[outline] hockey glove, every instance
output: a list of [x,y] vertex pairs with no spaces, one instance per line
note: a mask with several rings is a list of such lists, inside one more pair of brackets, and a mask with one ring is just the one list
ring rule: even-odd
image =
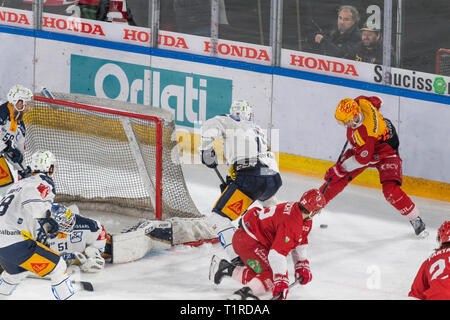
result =
[[4,155],[14,163],[16,163],[21,164],[23,161],[23,156],[21,152],[16,148],[11,145],[11,141],[9,139],[6,143],[7,147],[3,150]]
[[216,154],[213,148],[206,150],[202,150],[202,163],[208,167],[213,169],[217,167],[217,159]]
[[75,257],[79,260],[80,264],[80,271],[88,273],[95,273],[99,272],[103,269],[105,265],[105,261],[98,249],[91,247],[87,247],[84,253],[78,252],[74,252]]
[[31,170],[30,166],[28,166],[23,170],[19,170],[18,173],[21,179],[23,179],[31,176],[32,174],[32,168]]
[[278,297],[274,300],[285,300],[287,296],[289,289],[289,282],[287,273],[285,274],[275,274],[273,279],[274,281],[273,297]]
[[331,182],[335,182],[341,179],[346,175],[346,171],[343,170],[341,165],[340,163],[336,163],[336,164],[328,169],[325,175],[324,179],[327,181]]
[[53,238],[57,236],[59,228],[59,224],[51,217],[51,214],[49,210],[48,210],[45,218],[38,219],[38,222],[40,226],[39,231],[38,229],[37,241],[41,243],[45,243],[48,237]]
[[300,284],[304,285],[311,281],[312,279],[312,275],[310,270],[309,261],[306,259],[302,261],[298,261],[295,265],[295,279],[301,279]]

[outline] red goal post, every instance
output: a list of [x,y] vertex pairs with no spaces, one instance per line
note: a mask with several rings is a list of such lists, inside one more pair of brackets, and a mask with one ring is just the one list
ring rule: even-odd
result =
[[76,203],[82,212],[92,213],[103,212],[103,218],[122,228],[131,227],[125,223],[135,224],[139,220],[146,219],[171,220],[173,228],[174,244],[189,243],[218,238],[203,213],[199,212],[191,196],[186,183],[179,157],[175,122],[173,113],[164,109],[84,95],[59,93],[54,92],[52,98],[45,97],[40,94],[35,94],[33,108],[25,115],[26,135],[25,161],[29,161],[33,152],[40,150],[48,150],[54,153],[57,159],[57,168],[54,175],[56,194],[55,201],[67,204]]

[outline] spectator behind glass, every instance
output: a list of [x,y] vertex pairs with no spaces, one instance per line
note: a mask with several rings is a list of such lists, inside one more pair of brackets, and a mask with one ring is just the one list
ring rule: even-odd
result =
[[123,23],[127,23],[130,25],[136,25],[134,20],[129,6],[127,0],[79,0],[78,5],[79,11],[74,9],[73,15],[78,17],[78,15],[82,18],[92,19],[96,20],[112,22]]
[[383,49],[380,30],[377,26],[368,26],[367,23],[361,29],[361,36],[362,42],[355,48],[355,52],[352,57],[353,60],[377,64],[383,64]]
[[356,46],[361,42],[361,33],[358,26],[359,18],[359,14],[356,7],[344,5],[339,8],[338,13],[337,26],[327,35],[321,33],[317,33],[314,38],[315,43],[317,44],[319,53],[324,55],[333,56],[341,58],[351,58]]

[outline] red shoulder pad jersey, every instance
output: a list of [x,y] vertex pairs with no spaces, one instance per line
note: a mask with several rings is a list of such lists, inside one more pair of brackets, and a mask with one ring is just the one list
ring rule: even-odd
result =
[[[354,129],[350,127],[347,128],[347,138],[355,150],[355,158],[360,164],[365,165],[369,164],[371,162],[375,162],[388,156],[393,155],[397,152],[389,143],[385,143],[386,140],[393,137],[389,137],[389,129],[382,115],[378,111],[381,101],[375,97],[367,97],[361,96],[355,99],[355,100],[359,105],[364,116],[363,123],[358,128]],[[377,158],[373,158],[375,154]]]
[[450,300],[450,247],[446,247],[435,251],[428,259],[423,262],[415,278],[408,296],[413,297],[423,300]]
[[258,241],[269,250],[274,249],[280,254],[287,256],[291,250],[300,245],[308,244],[307,238],[312,226],[312,220],[304,221],[299,207],[297,202],[286,202],[275,206],[263,209],[256,207],[249,210],[243,217],[243,227],[251,237]]

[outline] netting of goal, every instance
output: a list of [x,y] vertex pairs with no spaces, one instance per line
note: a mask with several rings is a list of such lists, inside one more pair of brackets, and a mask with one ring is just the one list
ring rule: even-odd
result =
[[450,76],[450,49],[439,49],[436,54],[436,74],[440,74],[446,76]]
[[203,215],[199,212],[188,191],[179,159],[174,118],[169,111],[157,108],[90,96],[59,93],[53,93],[54,100],[36,94],[33,110],[26,114],[25,121],[27,133],[25,159],[29,161],[32,153],[39,150],[48,150],[54,153],[57,159],[57,169],[54,176],[57,196],[55,201],[66,203],[76,203],[81,209],[130,217],[135,220],[148,219],[171,220],[174,230],[174,244],[210,239],[216,237]]

